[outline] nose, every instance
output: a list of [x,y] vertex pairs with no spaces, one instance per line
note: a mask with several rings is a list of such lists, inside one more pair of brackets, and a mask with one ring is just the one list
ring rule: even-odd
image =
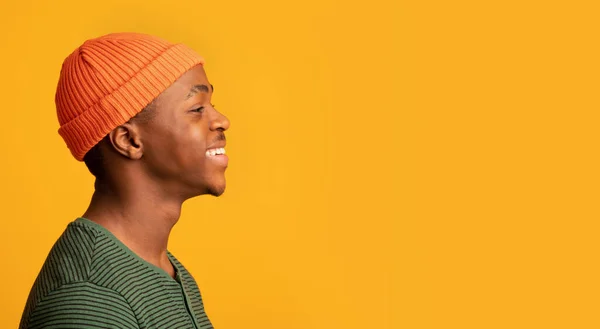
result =
[[211,123],[210,129],[213,130],[219,130],[224,131],[229,129],[230,123],[227,117],[215,109],[214,112],[215,112],[215,116]]

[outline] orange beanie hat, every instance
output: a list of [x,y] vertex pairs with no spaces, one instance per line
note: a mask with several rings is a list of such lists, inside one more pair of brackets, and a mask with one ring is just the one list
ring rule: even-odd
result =
[[86,41],[70,55],[66,58],[62,66],[55,98],[58,119],[60,126],[58,131],[66,143],[72,154],[78,161],[82,161],[87,152],[115,128],[125,123],[142,110],[184,73],[198,64],[204,64],[203,58],[183,44],[173,44],[153,36],[135,33],[115,33]]

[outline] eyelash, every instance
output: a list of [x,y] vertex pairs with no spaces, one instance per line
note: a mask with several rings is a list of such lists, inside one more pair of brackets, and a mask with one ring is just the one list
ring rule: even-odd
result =
[[[203,106],[195,109],[190,110],[193,112],[197,112],[202,113],[204,111],[204,107]],[[211,105],[216,111],[216,108],[214,104],[211,104]]]

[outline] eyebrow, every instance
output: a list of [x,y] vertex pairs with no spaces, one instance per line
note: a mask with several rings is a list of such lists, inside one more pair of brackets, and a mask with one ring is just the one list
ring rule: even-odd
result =
[[[187,99],[191,98],[191,97],[199,92],[203,92],[208,93],[209,91],[209,89],[207,85],[201,84],[197,84],[199,85],[194,85],[190,90],[186,98]],[[210,87],[213,92],[214,92],[214,87],[211,83]]]

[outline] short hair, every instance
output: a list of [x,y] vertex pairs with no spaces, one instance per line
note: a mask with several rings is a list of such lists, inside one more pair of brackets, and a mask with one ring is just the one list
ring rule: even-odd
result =
[[84,157],[83,160],[91,174],[95,176],[98,179],[102,179],[105,173],[104,168],[104,161],[103,155],[101,149],[101,144],[107,141],[109,137],[107,134],[104,138],[87,152]]
[[[91,174],[97,178],[95,179],[100,179],[104,178],[105,173],[104,162],[104,158],[103,153],[101,149],[101,144],[109,141],[109,135],[107,135],[86,153],[83,160]],[[154,102],[152,102],[137,114],[128,121],[129,122],[134,120],[143,123],[147,123],[151,121],[155,116],[155,109],[156,107]]]
[[136,121],[143,123],[147,123],[151,121],[155,117],[156,113],[155,108],[156,110],[156,105],[155,101],[152,101],[141,111],[129,120],[130,122],[135,120]]

